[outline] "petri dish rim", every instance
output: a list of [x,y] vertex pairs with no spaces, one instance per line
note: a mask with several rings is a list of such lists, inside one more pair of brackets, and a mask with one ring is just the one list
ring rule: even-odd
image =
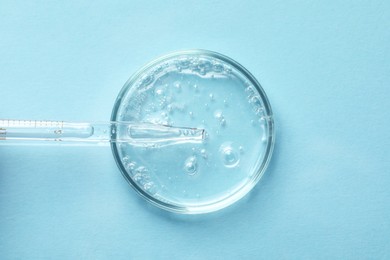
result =
[[[218,201],[208,204],[204,204],[197,206],[192,205],[188,206],[180,206],[162,201],[152,196],[139,187],[127,172],[119,155],[116,142],[111,143],[112,152],[117,165],[123,176],[139,195],[152,204],[162,209],[176,213],[187,214],[201,214],[216,211],[226,207],[236,202],[246,195],[259,181],[264,174],[272,156],[275,140],[275,129],[272,110],[268,99],[263,89],[260,84],[252,74],[240,64],[234,60],[222,54],[212,51],[200,49],[191,49],[189,50],[182,50],[169,53],[161,56],[149,62],[142,67],[127,80],[118,95],[114,105],[111,117],[111,121],[116,121],[117,115],[123,96],[144,73],[157,64],[181,55],[201,55],[219,59],[233,67],[243,75],[255,87],[263,102],[266,116],[268,138],[264,157],[256,172],[247,183],[230,195]],[[112,138],[116,138],[115,133]]]

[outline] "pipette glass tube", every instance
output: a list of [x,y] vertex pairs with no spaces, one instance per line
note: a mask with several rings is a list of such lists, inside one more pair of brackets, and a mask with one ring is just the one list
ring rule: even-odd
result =
[[191,142],[195,143],[200,142],[204,139],[205,133],[204,129],[191,128],[185,127],[175,127],[167,125],[160,125],[148,123],[113,122],[87,123],[76,123],[60,121],[43,121],[21,120],[12,120],[4,119],[0,121],[0,144],[13,142],[16,144],[21,142],[35,144],[38,142],[45,143],[52,141],[74,144],[98,144],[102,145],[114,142],[140,146],[159,144],[160,146],[169,145],[186,142]]

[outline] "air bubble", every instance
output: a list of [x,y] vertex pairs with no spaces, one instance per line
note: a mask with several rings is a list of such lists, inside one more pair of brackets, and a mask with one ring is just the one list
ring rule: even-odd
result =
[[146,75],[146,76],[142,78],[141,85],[142,86],[144,87],[149,85],[149,84],[153,82],[154,78],[154,76],[152,75]]
[[175,88],[179,90],[181,89],[181,83],[179,82],[175,82],[174,85]]
[[159,88],[158,86],[155,90],[155,96],[157,97],[161,97],[164,93],[164,89],[161,85]]
[[208,157],[208,155],[205,149],[201,149],[200,154],[201,152],[201,156],[205,159],[209,158]]
[[173,110],[173,107],[170,103],[168,106],[167,104],[167,109],[170,114]]
[[150,190],[154,185],[153,182],[149,182],[145,183],[143,187],[145,191],[146,190]]
[[136,172],[133,177],[134,181],[139,182],[142,180],[142,174]]
[[226,124],[226,119],[225,119],[221,110],[216,110],[214,113],[214,117],[218,120],[221,126],[225,126]]
[[223,71],[224,69],[223,65],[219,63],[215,63],[217,64],[214,64],[213,69],[215,72],[219,72],[218,73]]
[[210,100],[213,101],[214,101],[214,95],[215,94],[211,93],[209,95]]
[[186,172],[190,175],[192,175],[196,174],[198,165],[197,164],[197,160],[195,156],[191,156],[185,161],[184,168]]
[[128,170],[133,171],[135,167],[136,164],[133,162],[129,162],[126,167],[127,167]]
[[239,156],[230,144],[223,144],[222,146],[221,144],[220,150],[222,158],[222,160],[225,166],[229,168],[232,168],[237,166],[239,162]]
[[223,115],[221,110],[216,110],[214,113],[214,117],[217,119],[219,119],[223,118]]

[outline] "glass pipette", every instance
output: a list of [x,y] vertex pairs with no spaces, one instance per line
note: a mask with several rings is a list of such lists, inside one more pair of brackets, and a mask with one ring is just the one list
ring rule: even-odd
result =
[[[201,143],[205,137],[205,129],[182,127],[177,127],[166,125],[147,123],[121,122],[116,121],[106,122],[97,122],[79,123],[59,121],[18,120],[4,119],[0,119],[0,144],[31,144],[54,143],[48,141],[52,141],[75,145],[107,145],[113,142],[120,143],[128,143],[135,146],[151,146],[155,145],[162,146],[170,145],[180,143]],[[121,136],[116,134],[121,132]]]

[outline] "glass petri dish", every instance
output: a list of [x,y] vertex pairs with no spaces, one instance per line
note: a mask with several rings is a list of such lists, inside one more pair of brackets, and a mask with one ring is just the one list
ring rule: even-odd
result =
[[[270,160],[274,143],[274,126],[271,107],[264,91],[255,78],[242,66],[233,60],[221,54],[205,50],[188,50],[175,52],[161,57],[144,66],[127,81],[120,92],[113,108],[112,121],[128,121],[138,123],[149,123],[202,128],[206,130],[205,140],[201,143],[180,143],[172,145],[148,145],[140,146],[112,143],[112,150],[117,164],[125,178],[138,193],[151,203],[163,209],[178,213],[195,214],[212,212],[230,205],[248,193],[261,178]],[[118,129],[117,136],[123,135]]]

